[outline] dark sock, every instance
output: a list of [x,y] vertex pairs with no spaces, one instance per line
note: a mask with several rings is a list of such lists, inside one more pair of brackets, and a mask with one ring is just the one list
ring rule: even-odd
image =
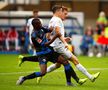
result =
[[68,64],[64,67],[66,67],[66,70],[68,70],[68,72],[74,79],[78,84],[79,78],[80,77],[78,77],[73,69],[70,64]]
[[73,68],[70,66],[70,69],[71,75],[78,84],[79,78],[76,74]]
[[38,57],[36,56],[28,56],[30,57],[25,57],[21,60],[24,61],[29,61],[34,62],[38,62]]
[[65,73],[67,84],[70,83],[71,83],[71,74],[68,68],[67,69],[67,65],[64,65],[65,71]]
[[32,79],[36,77],[36,76],[35,72],[31,74],[24,77],[24,80],[28,79]]
[[35,72],[36,77],[38,77],[42,76],[41,72]]
[[41,72],[35,72],[31,74],[24,77],[24,80],[29,79],[33,79],[33,78],[42,76]]

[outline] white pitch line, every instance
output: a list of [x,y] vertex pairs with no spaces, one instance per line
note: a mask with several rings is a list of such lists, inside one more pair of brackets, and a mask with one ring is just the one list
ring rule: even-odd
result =
[[0,75],[14,75],[19,74],[30,73],[34,71],[28,71],[26,72],[12,72],[0,73]]
[[[25,72],[4,72],[6,73],[2,72],[1,71],[0,75],[11,75],[22,74],[34,72],[35,71],[29,71]],[[89,68],[86,70],[93,71],[100,70],[100,71],[104,70],[108,70],[108,68]],[[63,70],[56,70],[53,72],[63,72]],[[79,71],[77,70],[75,69],[75,71]]]

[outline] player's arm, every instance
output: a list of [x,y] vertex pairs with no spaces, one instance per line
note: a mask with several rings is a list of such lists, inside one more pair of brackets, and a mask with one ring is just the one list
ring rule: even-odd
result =
[[73,39],[69,37],[65,37],[65,41],[67,42],[69,42]]
[[46,32],[44,33],[49,33],[53,31],[54,28],[52,27],[48,28],[44,27],[41,28]]
[[46,33],[46,37],[48,40],[49,42],[51,39],[51,33]]
[[[62,34],[58,33],[57,34],[56,33],[52,39],[48,39],[50,40],[46,43],[45,42],[45,46],[49,46],[56,38],[61,37],[61,35]],[[49,34],[50,36],[50,34],[51,33],[47,34],[47,39]]]
[[49,42],[51,39],[51,32],[52,32],[54,28],[51,26],[49,29],[49,33],[46,33],[46,36]]
[[[65,44],[66,48],[68,46],[67,42],[66,42],[64,37],[62,35],[58,38]],[[56,26],[55,29],[56,34],[60,33],[60,27]]]
[[29,32],[30,24],[30,20],[28,20],[26,26],[26,32]]

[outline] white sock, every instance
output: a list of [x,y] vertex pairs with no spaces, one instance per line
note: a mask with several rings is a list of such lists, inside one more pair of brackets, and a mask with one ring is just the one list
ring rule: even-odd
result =
[[90,79],[92,79],[92,75],[80,64],[78,64],[77,63],[76,68],[80,71]]
[[47,69],[47,73],[54,71],[56,68],[57,70],[56,65],[57,64],[54,64],[50,65]]
[[37,56],[36,51],[37,50],[33,50],[33,56]]

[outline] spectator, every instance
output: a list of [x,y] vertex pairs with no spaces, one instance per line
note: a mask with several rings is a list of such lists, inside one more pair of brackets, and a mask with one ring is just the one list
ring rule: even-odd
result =
[[105,36],[108,40],[108,24],[105,28],[104,33],[105,31]]
[[18,33],[15,28],[16,27],[10,27],[12,28],[8,31],[6,41],[6,46],[7,50],[10,50],[9,44],[10,42],[13,43],[14,41],[15,45],[15,50],[19,50],[18,41]]
[[24,26],[22,30],[22,31],[19,32],[19,37],[21,49],[21,53],[27,53],[28,51],[28,47],[29,43],[28,34],[26,31],[26,26]]
[[5,38],[6,36],[3,30],[0,28],[0,50],[4,50],[5,48]]
[[[99,16],[96,22],[96,28],[97,34],[97,38],[95,42],[96,42],[95,45],[97,48],[97,52],[98,52],[96,56],[99,57],[101,57],[103,55],[105,46],[106,46],[107,41],[108,42],[106,37],[104,36],[107,36],[107,30],[105,28],[107,25],[108,24],[107,19],[105,13],[106,12],[101,11],[99,14]],[[96,35],[95,34],[95,36],[96,36]]]
[[96,22],[96,30],[98,35],[102,34],[101,33],[104,29],[107,24],[107,19],[105,13],[106,12],[101,11],[99,14],[99,16]]
[[97,57],[100,57],[105,54],[106,50],[107,50],[108,42],[108,36],[107,38],[108,34],[108,30],[107,32],[108,28],[106,27],[104,31],[102,31],[100,36],[98,38],[97,43],[99,51],[99,54],[98,52]]
[[92,54],[90,52],[89,54],[89,52],[93,45],[94,41],[92,36],[93,32],[92,28],[90,27],[92,26],[88,26],[86,30],[85,34],[82,39],[82,43],[81,43],[80,47],[82,51],[83,55],[87,55],[91,54],[90,56],[93,56],[93,52]]

